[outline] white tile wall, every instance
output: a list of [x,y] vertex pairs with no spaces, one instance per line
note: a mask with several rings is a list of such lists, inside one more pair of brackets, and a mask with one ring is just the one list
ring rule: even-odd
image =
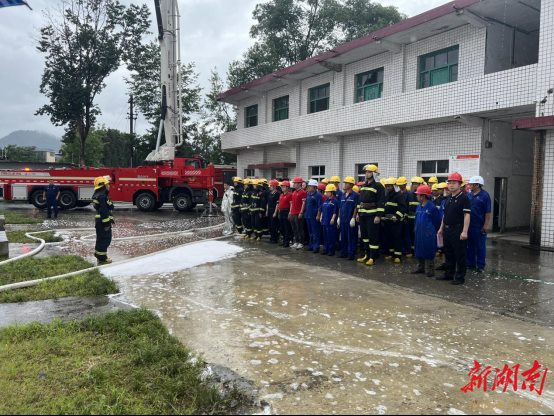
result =
[[[262,149],[250,149],[241,151],[237,155],[237,174],[240,176],[244,175],[244,170],[248,168],[248,165],[253,164],[259,164],[263,163],[264,153]],[[255,174],[256,176],[260,176],[260,171],[256,169]]]
[[309,166],[325,166],[326,170],[325,171],[328,178],[334,175],[340,175],[339,159],[340,147],[340,142],[332,143],[316,141],[299,144],[299,154],[300,158],[297,162],[296,174],[304,178],[304,179],[309,178],[310,175]]
[[378,163],[382,177],[391,176],[394,168],[391,163],[395,156],[388,146],[389,138],[385,135],[377,133],[365,133],[356,135],[348,136],[344,138],[344,153],[343,172],[340,173],[344,176],[357,176],[356,165],[359,164]]
[[541,241],[541,245],[547,247],[554,248],[554,183],[551,178],[554,178],[554,131],[548,131],[546,137],[544,157],[545,161],[544,166],[543,197],[542,218]]
[[308,92],[310,88],[316,87],[330,82],[330,97],[329,108],[336,108],[342,106],[342,90],[341,73],[332,71],[327,71],[327,72],[308,78],[302,81],[300,86],[301,90],[300,101],[300,115],[308,115],[308,104],[309,96]]

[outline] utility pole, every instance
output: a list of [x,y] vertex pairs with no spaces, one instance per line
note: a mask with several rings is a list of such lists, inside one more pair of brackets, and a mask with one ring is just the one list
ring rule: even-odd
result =
[[130,128],[129,126],[130,136],[130,143],[131,151],[130,166],[133,167],[134,145],[134,122],[136,121],[137,117],[138,116],[134,114],[134,108],[133,95],[131,94],[128,102],[129,104],[129,111],[128,118],[130,122]]

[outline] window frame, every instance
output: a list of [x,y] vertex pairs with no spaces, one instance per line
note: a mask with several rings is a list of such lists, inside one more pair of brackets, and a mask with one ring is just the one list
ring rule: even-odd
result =
[[363,171],[363,167],[369,164],[373,164],[377,166],[378,168],[379,164],[376,162],[369,162],[365,163],[359,163],[355,164],[355,170],[356,174],[357,182],[365,181],[365,171]]
[[[273,122],[281,121],[283,120],[287,120],[289,117],[289,103],[290,105],[289,95],[284,96],[280,97],[273,99]],[[284,99],[286,98],[286,108],[285,106],[277,108],[277,102]],[[286,117],[278,117],[279,112],[284,112],[286,109]]]
[[255,169],[244,169],[244,178],[253,178],[255,175]]
[[[322,182],[320,181],[325,178],[326,165],[314,165],[308,167],[308,176],[310,179],[314,179],[318,181],[318,182]],[[314,174],[314,168],[318,170],[318,174]]]
[[[358,103],[363,102],[370,101],[374,99],[378,99],[382,97],[384,82],[384,67],[380,67],[372,70],[357,74],[356,75],[354,80],[355,84],[354,99],[354,103]],[[382,80],[383,81],[361,86],[358,85],[361,77],[375,73],[377,74],[377,78],[379,78],[379,72],[383,73],[382,74]],[[373,98],[365,99],[365,88],[377,86],[379,87],[379,97]],[[362,90],[362,94],[360,96],[359,91]]]
[[[418,57],[418,70],[417,74],[418,78],[417,83],[419,89],[442,85],[452,82],[456,82],[458,80],[459,68],[459,53],[460,49],[458,44],[453,46],[428,53]],[[436,84],[432,84],[432,73],[438,71],[443,70],[448,68],[448,81]],[[436,66],[436,57],[446,52],[447,59],[446,64]],[[457,57],[455,62],[450,62],[449,59],[450,52],[455,50],[457,51]],[[426,68],[425,60],[432,57],[433,59],[433,68]],[[429,74],[429,85],[425,85],[425,75]],[[453,68],[456,67],[456,75],[454,80],[453,77]]]
[[[436,160],[428,160],[418,161],[418,172],[419,176],[423,178],[427,183],[431,176],[437,176],[439,183],[447,180],[450,164],[449,159],[438,159]],[[432,162],[435,164],[434,172],[423,172],[423,163],[429,163]],[[439,162],[446,162],[446,172],[439,172]]]
[[[311,114],[319,112],[326,111],[330,109],[331,84],[329,81],[328,83],[322,84],[308,89],[308,114]],[[327,88],[327,96],[319,98],[312,98],[312,93],[323,88]],[[317,110],[317,103],[326,100],[326,108],[324,109]],[[312,111],[312,102],[314,105],[314,111]]]
[[[249,106],[245,107],[245,125],[244,123],[245,128],[257,127],[258,123],[258,117],[259,111],[258,104],[256,104]],[[249,109],[253,108],[257,109],[256,110],[256,114],[254,115],[249,115],[248,113]],[[254,118],[255,116],[255,124],[250,124],[250,119]]]

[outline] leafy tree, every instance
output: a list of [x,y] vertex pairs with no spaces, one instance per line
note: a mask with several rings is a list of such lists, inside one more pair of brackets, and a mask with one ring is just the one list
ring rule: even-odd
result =
[[115,129],[107,129],[102,132],[103,150],[103,158],[102,162],[104,166],[115,167],[127,167],[131,166],[133,155],[133,144],[130,135]]
[[397,22],[405,18],[395,7],[382,5],[366,0],[272,0],[257,4],[252,14],[256,23],[251,27],[250,36],[257,41],[247,50],[241,59],[231,62],[228,69],[229,82],[231,86],[237,86],[277,70],[282,67],[289,66],[332,48],[336,45],[364,35],[370,32]]
[[62,0],[59,11],[46,13],[50,23],[40,29],[41,36],[37,49],[45,55],[45,65],[40,90],[49,99],[49,103],[39,109],[36,114],[49,115],[53,124],[67,127],[72,131],[77,131],[79,136],[79,161],[82,166],[86,163],[86,146],[89,133],[94,126],[100,111],[94,100],[105,86],[105,79],[123,64],[133,58],[141,43],[143,34],[147,32],[150,24],[148,7],[133,5],[125,7],[116,0]]
[[36,147],[22,147],[15,145],[8,145],[4,147],[1,153],[5,155],[6,159],[10,161],[25,162],[39,162],[39,156]]
[[60,161],[63,163],[79,164],[82,166],[91,166],[98,167],[105,166],[103,161],[104,157],[104,143],[103,138],[105,134],[105,130],[99,130],[91,129],[88,135],[86,150],[83,164],[81,152],[82,148],[79,133],[74,130],[68,130],[62,139],[63,144],[60,152],[62,156]]

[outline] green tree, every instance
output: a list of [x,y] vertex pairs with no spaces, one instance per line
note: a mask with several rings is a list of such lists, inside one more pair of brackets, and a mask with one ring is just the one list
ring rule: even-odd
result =
[[79,136],[79,161],[83,166],[86,162],[86,146],[89,133],[94,126],[100,111],[94,100],[105,86],[105,79],[123,64],[133,58],[141,44],[143,34],[147,32],[150,24],[148,7],[133,5],[125,7],[116,0],[62,0],[59,9],[46,13],[50,23],[40,29],[41,36],[37,49],[45,55],[45,65],[40,90],[50,102],[38,109],[37,114],[48,115],[54,125],[67,127],[72,131],[77,131]]
[[228,78],[231,87],[237,86],[277,70],[283,67],[289,66],[330,49],[339,44],[361,36],[385,26],[395,23],[405,18],[395,7],[382,5],[366,0],[271,0],[257,4],[253,12],[253,17],[256,22],[251,28],[250,35],[256,41],[239,60],[231,62],[228,69]]
[[62,156],[60,161],[63,163],[78,164],[82,166],[90,166],[99,167],[104,166],[103,160],[104,158],[104,143],[103,138],[105,135],[105,130],[101,129],[102,130],[91,129],[88,135],[87,141],[86,152],[84,156],[84,164],[82,160],[81,150],[82,150],[79,133],[74,130],[68,130],[62,139],[63,143],[60,152]]
[[103,145],[103,156],[102,163],[104,166],[115,167],[127,167],[131,166],[133,155],[133,144],[131,140],[130,134],[114,129],[108,129],[103,131],[102,137]]
[[38,162],[39,158],[36,147],[22,147],[15,145],[7,145],[3,150],[7,160],[21,162]]

